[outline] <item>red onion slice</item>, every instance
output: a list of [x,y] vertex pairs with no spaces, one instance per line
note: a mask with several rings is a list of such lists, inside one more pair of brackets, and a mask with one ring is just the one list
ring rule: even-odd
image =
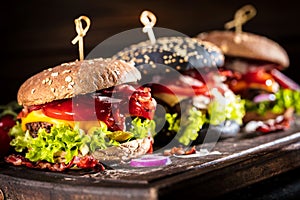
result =
[[273,69],[271,72],[272,75],[276,80],[282,87],[294,90],[298,90],[298,91],[300,90],[300,86],[294,81],[288,77],[287,76],[276,69]]
[[256,96],[255,96],[253,100],[253,102],[257,103],[265,101],[274,101],[276,100],[276,96],[273,94],[260,94]]
[[171,163],[171,162],[170,158],[165,156],[152,155],[148,155],[140,158],[132,159],[130,162],[130,166],[135,167],[154,167],[167,165]]

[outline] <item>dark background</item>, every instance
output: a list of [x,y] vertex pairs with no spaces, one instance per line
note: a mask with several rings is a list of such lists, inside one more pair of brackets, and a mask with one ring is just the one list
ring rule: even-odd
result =
[[175,30],[190,36],[195,36],[201,32],[216,29],[223,29],[224,24],[233,18],[235,11],[244,5],[251,4],[257,8],[257,15],[243,26],[243,30],[266,36],[282,45],[289,54],[291,63],[289,68],[283,72],[298,82],[300,75],[297,70],[299,64],[300,48],[300,29],[297,23],[299,16],[299,7],[290,0],[282,1],[266,1],[259,0],[251,1],[233,0],[235,1],[213,0],[186,1],[180,0],[150,0],[146,1],[140,0],[127,1],[117,0],[113,1],[87,0],[69,0],[35,1],[25,0],[19,1],[11,0],[1,5],[1,21],[0,25],[1,43],[1,71],[0,75],[1,105],[15,99],[19,87],[27,78],[43,69],[65,62],[74,60],[78,58],[78,46],[71,44],[71,40],[77,35],[73,20],[81,15],[86,15],[91,19],[92,23],[87,35],[84,39],[86,55],[96,46],[104,40],[122,31],[143,26],[139,20],[139,16],[144,9],[154,12],[158,19],[156,26]]

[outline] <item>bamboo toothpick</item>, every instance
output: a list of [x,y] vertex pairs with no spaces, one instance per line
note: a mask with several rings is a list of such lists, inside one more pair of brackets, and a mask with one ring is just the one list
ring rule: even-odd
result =
[[156,22],[156,18],[154,14],[152,12],[148,11],[143,11],[141,15],[140,16],[140,20],[144,26],[143,31],[144,33],[148,33],[148,37],[149,37],[151,43],[154,44],[155,44],[156,40],[153,30],[154,29],[152,29]]
[[[90,19],[88,17],[84,16],[80,16],[80,17],[74,20],[76,28],[76,31],[78,35],[72,40],[72,44],[75,45],[78,41],[79,43],[79,56],[80,60],[83,60],[84,58],[84,53],[83,38],[86,34],[90,26]],[[83,20],[84,20],[86,24],[85,28],[83,30],[82,21]]]
[[242,31],[242,25],[251,19],[256,15],[256,9],[251,5],[246,5],[244,6],[238,10],[236,12],[233,20],[226,23],[225,25],[225,29],[229,30],[230,29],[235,28],[235,30],[237,33],[241,33]]

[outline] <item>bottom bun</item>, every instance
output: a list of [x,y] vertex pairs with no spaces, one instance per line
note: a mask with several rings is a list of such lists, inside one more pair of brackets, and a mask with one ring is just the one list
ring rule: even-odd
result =
[[152,152],[152,148],[153,138],[149,137],[146,137],[148,138],[134,140],[120,144],[119,146],[109,147],[106,149],[102,150],[98,150],[92,153],[92,156],[101,162],[116,162],[129,160],[133,158],[141,156]]

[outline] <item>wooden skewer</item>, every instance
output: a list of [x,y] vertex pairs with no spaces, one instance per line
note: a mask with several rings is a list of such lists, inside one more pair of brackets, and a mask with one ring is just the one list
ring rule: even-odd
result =
[[241,33],[242,31],[242,25],[251,19],[256,15],[256,9],[251,5],[246,5],[244,6],[238,10],[236,12],[233,20],[226,23],[225,25],[225,29],[230,30],[228,29],[235,28],[236,33]]
[[154,14],[152,12],[148,11],[143,11],[140,17],[140,20],[144,26],[143,31],[144,33],[148,33],[148,36],[152,44],[155,44],[156,40],[153,30],[154,29],[152,29],[155,24],[157,19],[156,18]]
[[[90,26],[90,19],[88,17],[84,16],[80,16],[80,17],[74,20],[76,28],[76,31],[78,35],[72,40],[72,43],[73,45],[79,42],[79,56],[80,60],[83,60],[84,58],[84,53],[83,38],[86,34]],[[82,21],[83,20],[84,20],[86,24],[86,26],[83,30]]]

